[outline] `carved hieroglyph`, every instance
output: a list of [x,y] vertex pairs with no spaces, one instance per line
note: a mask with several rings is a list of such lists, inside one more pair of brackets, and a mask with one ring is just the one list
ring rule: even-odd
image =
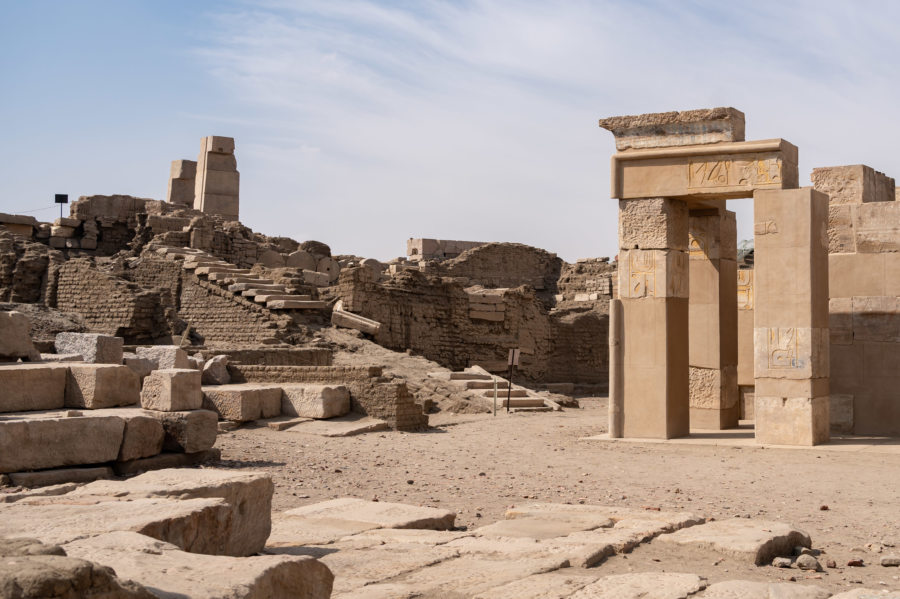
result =
[[741,186],[768,186],[777,185],[782,182],[782,160],[776,156],[765,159],[737,160],[722,159],[706,160],[692,160],[689,165],[688,189],[696,189]]
[[767,345],[768,369],[794,369],[803,367],[798,359],[798,336],[796,328],[769,328],[766,335]]
[[678,297],[684,298],[688,297],[689,280],[688,259],[687,253],[675,250],[625,250],[620,253],[619,286],[620,298],[628,299]]
[[753,310],[754,306],[754,298],[753,277],[754,271],[750,269],[741,269],[737,271],[737,294],[738,310]]

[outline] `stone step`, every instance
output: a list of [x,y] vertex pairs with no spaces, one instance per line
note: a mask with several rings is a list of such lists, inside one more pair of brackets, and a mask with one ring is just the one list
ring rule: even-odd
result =
[[539,412],[548,412],[553,411],[552,408],[544,406],[544,407],[510,407],[510,413],[516,413]]
[[253,299],[257,303],[265,304],[269,301],[278,300],[307,301],[311,301],[311,295],[293,295],[271,294],[261,294],[259,295],[255,295]]
[[[494,386],[494,381],[469,380],[465,382],[465,389],[470,390],[488,389],[492,390]],[[497,380],[497,389],[506,389],[509,385],[508,381],[504,380]]]
[[248,298],[255,298],[255,296],[265,294],[271,294],[274,292],[286,293],[286,288],[282,285],[260,285],[258,286],[254,286],[241,292],[241,295]]
[[[214,272],[208,274],[208,279],[212,281],[235,282],[234,279],[236,275],[241,275],[249,273],[249,271],[242,269],[234,269],[233,271],[223,272]],[[198,272],[197,274],[203,274]]]
[[[503,392],[499,394],[504,398],[508,396],[514,398],[521,398],[528,397],[528,390],[524,389],[511,389],[507,390],[507,384],[504,380]],[[493,390],[483,392],[483,397],[493,397]],[[499,388],[499,382],[498,385]]]
[[[509,408],[542,408],[546,407],[542,398],[524,397],[525,398],[520,397],[518,398],[514,397],[509,400]],[[498,397],[498,405],[505,407],[507,406],[507,399],[504,397]],[[548,412],[551,408],[547,407]]]
[[204,265],[195,269],[195,274],[202,275],[208,275],[216,273],[237,274],[244,274],[250,272],[246,269],[241,269],[234,265],[220,266],[210,266]]
[[326,303],[321,301],[309,301],[287,300],[271,300],[266,303],[266,307],[271,310],[286,310],[290,309],[299,310],[322,310],[326,308]]
[[181,256],[194,255],[199,255],[203,256],[207,255],[204,251],[192,248],[185,248],[163,247],[156,250],[158,254],[166,256],[169,255]]
[[284,292],[285,288],[281,285],[277,285],[261,282],[262,281],[266,281],[261,279],[257,282],[250,282],[236,283],[232,284],[227,287],[228,291],[235,293],[241,293],[247,290],[257,290],[255,289]]
[[192,270],[206,266],[228,266],[228,263],[212,258],[209,259],[193,260],[186,259],[182,264],[182,268],[186,270]]
[[450,372],[450,380],[475,380],[488,381],[493,380],[491,376],[487,374],[474,373],[470,372]]
[[233,276],[225,281],[231,284],[236,284],[249,283],[254,286],[267,285],[271,285],[275,284],[274,280],[270,279],[261,278],[257,276],[249,275],[239,275],[237,276]]

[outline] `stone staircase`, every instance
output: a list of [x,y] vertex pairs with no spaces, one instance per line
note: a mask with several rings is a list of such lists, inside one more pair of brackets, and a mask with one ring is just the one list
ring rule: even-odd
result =
[[524,387],[515,385],[511,389],[509,381],[503,378],[489,373],[478,366],[474,366],[463,371],[450,373],[450,379],[451,383],[465,390],[472,400],[486,402],[493,405],[495,380],[497,388],[497,408],[506,409],[508,404],[510,413],[558,411],[562,409],[557,403],[548,398],[541,397],[534,392]]
[[201,250],[190,248],[181,248],[165,247],[157,250],[158,254],[169,260],[181,260],[183,269],[192,271],[199,278],[203,278],[225,289],[232,294],[254,302],[269,310],[278,312],[299,310],[304,311],[321,311],[326,309],[326,302],[313,300],[309,295],[290,295],[283,285],[275,284],[274,280],[261,278],[248,269],[244,269],[215,257]]

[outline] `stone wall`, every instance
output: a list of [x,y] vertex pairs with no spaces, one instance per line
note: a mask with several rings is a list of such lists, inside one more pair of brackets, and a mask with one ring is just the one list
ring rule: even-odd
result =
[[27,240],[0,227],[0,301],[35,303],[43,301],[47,285],[49,267],[64,262],[63,254],[45,245]]
[[469,279],[473,284],[479,284],[489,288],[506,288],[530,285],[537,291],[552,295],[557,293],[557,285],[564,262],[554,254],[527,245],[512,243],[490,243],[466,251],[456,258],[428,266],[424,272],[447,277],[461,277]]
[[617,295],[617,262],[610,262],[608,258],[579,259],[575,264],[564,264],[562,268],[557,286],[558,292],[555,298],[555,304],[559,307],[594,307],[605,313],[608,313],[608,301]]

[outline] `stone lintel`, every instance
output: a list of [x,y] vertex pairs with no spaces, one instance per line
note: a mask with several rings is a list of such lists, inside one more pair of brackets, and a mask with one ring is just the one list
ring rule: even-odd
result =
[[773,190],[798,188],[798,151],[796,146],[782,139],[724,143],[621,151],[613,155],[611,163],[611,197],[621,199],[663,197],[689,201],[734,199],[752,197],[754,190]]
[[617,150],[665,147],[744,141],[745,125],[744,113],[730,106],[708,109],[704,109],[612,117],[600,120],[598,125],[614,133]]

